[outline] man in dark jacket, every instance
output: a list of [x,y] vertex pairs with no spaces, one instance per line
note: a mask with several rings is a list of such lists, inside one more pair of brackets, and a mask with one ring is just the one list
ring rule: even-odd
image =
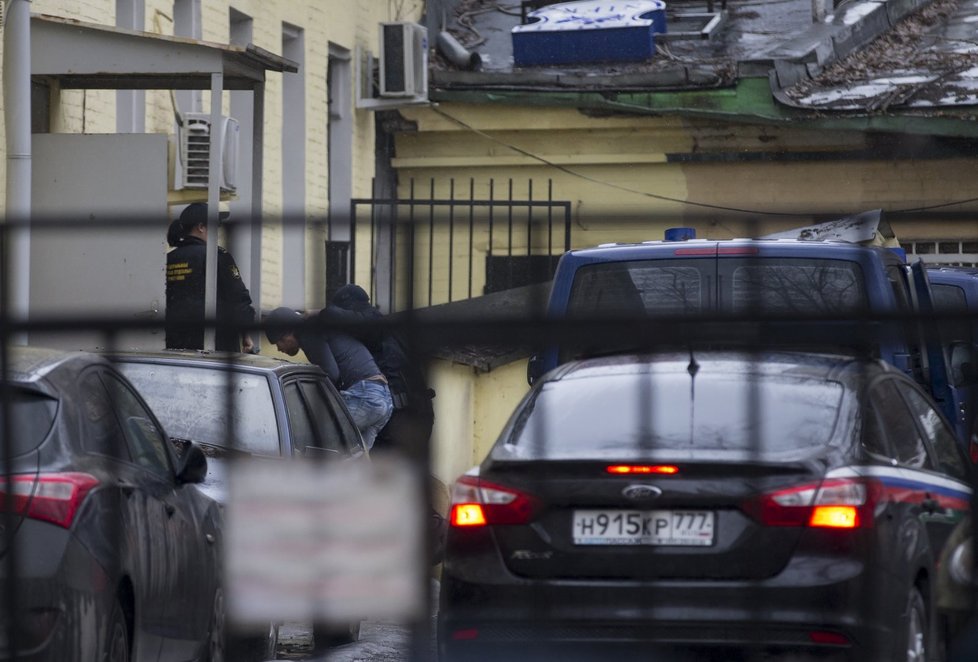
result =
[[393,410],[391,395],[386,378],[376,364],[368,349],[359,341],[346,334],[332,332],[327,333],[309,327],[301,313],[290,308],[283,307],[273,310],[266,321],[275,326],[266,330],[266,337],[283,353],[294,357],[301,349],[310,362],[321,367],[341,393],[368,450],[372,447],[378,433],[387,423]]
[[[167,256],[166,291],[166,347],[174,349],[204,349],[204,299],[207,234],[207,204],[193,203],[183,210],[179,218],[172,223],[167,234],[167,242],[174,248]],[[223,325],[218,327],[215,336],[215,350],[228,352],[251,351],[254,344],[248,334],[237,331],[236,327],[253,323],[255,314],[249,291],[243,282],[233,257],[224,248],[218,247],[217,258],[217,287],[216,318]]]
[[[355,337],[363,343],[372,354],[378,366],[388,380],[394,406],[394,411],[387,425],[382,429],[377,438],[377,448],[388,449],[394,448],[420,450],[430,437],[433,425],[432,390],[428,388],[422,370],[410,359],[402,341],[398,336],[383,329],[366,327],[356,332]],[[337,290],[328,306],[319,312],[320,320],[325,324],[340,322],[352,323],[373,321],[384,317],[380,310],[371,304],[368,294],[357,284],[347,284]]]

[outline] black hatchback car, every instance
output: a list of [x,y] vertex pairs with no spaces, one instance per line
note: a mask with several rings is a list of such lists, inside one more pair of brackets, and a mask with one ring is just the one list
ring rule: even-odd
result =
[[0,416],[3,458],[12,457],[0,476],[0,498],[4,505],[0,520],[0,659],[125,662],[129,660],[221,660],[225,604],[220,579],[221,514],[216,503],[193,486],[204,479],[207,461],[199,448],[190,445],[178,460],[155,416],[126,379],[101,357],[83,353],[16,347],[9,349]]
[[962,621],[947,609],[968,603],[946,575],[949,557],[970,539],[970,470],[950,428],[918,385],[883,362],[840,356],[782,353],[706,352],[652,357],[619,356],[572,363],[553,371],[523,399],[483,464],[460,479],[454,487],[439,614],[439,648],[444,659],[526,659],[537,651],[550,658],[559,648],[567,659],[609,659],[658,645],[674,653],[696,649],[725,660],[747,652],[789,651],[855,660],[924,660],[941,645],[942,624]]

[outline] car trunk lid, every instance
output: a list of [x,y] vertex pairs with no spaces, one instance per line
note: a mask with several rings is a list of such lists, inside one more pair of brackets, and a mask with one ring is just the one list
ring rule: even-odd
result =
[[539,463],[531,461],[492,465],[480,479],[490,485],[504,486],[525,497],[532,506],[532,517],[524,523],[493,525],[492,532],[506,566],[517,575],[539,578],[668,579],[761,579],[775,574],[788,562],[804,527],[771,527],[758,520],[755,506],[761,495],[820,480],[824,472],[821,463],[710,462],[706,461],[650,464],[594,462]]

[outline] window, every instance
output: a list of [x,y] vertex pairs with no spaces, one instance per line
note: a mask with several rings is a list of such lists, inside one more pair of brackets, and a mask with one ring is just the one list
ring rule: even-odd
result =
[[706,261],[700,266],[661,260],[651,261],[640,261],[598,264],[580,268],[575,277],[567,314],[574,315],[615,314],[636,316],[647,312],[660,315],[669,315],[700,312],[706,307],[706,286],[708,275],[713,269],[713,261]]
[[948,474],[956,478],[963,479],[967,478],[966,466],[958,448],[956,438],[927,399],[916,390],[908,385],[901,384],[900,389],[910,404],[911,408],[925,435],[929,440],[941,469]]
[[[28,453],[38,448],[47,437],[54,423],[58,407],[58,401],[43,394],[14,388],[12,392],[8,392],[11,418],[10,425],[10,443],[12,456],[16,456]],[[4,419],[4,411],[0,407],[0,431],[5,430]]]
[[[728,454],[756,453],[760,457],[779,457],[805,454],[837,443],[835,430],[844,390],[841,384],[786,377],[734,374],[698,375],[695,380],[695,399],[691,395],[691,381],[688,373],[636,374],[588,374],[582,370],[580,376],[547,383],[517,416],[510,443],[519,447],[523,456],[568,459],[608,456],[644,457],[660,448],[712,457]],[[648,399],[638,396],[648,392]]]
[[884,430],[896,459],[900,464],[914,468],[931,468],[925,444],[893,381],[888,379],[875,386],[871,391],[871,401],[878,417],[880,426]]
[[[121,362],[116,365],[139,390],[171,436],[222,448],[232,448],[251,453],[275,456],[280,454],[278,428],[268,380],[264,375],[195,366]],[[229,394],[234,397],[231,408],[228,402]]]
[[105,388],[95,372],[88,372],[82,379],[80,386],[81,399],[81,413],[84,421],[85,429],[82,434],[82,446],[86,451],[126,461],[132,460],[117,420],[113,413],[113,407]]
[[290,425],[293,450],[293,454],[302,454],[307,446],[318,446],[318,441],[315,432],[315,423],[311,420],[309,412],[303,399],[297,382],[292,382],[285,385],[284,390],[286,404]]
[[300,386],[318,430],[320,434],[321,446],[327,449],[336,450],[346,455],[356,450],[355,443],[358,434],[351,426],[350,421],[337,410],[338,402],[329,400],[324,392],[322,383],[313,381],[302,381]]
[[756,309],[769,313],[794,312],[808,314],[820,312],[848,312],[864,310],[867,305],[865,289],[861,272],[856,264],[840,260],[765,259],[739,262],[732,270],[731,310],[740,312]]
[[137,465],[162,477],[173,478],[173,471],[166,439],[157,427],[151,415],[129,388],[118,379],[111,375],[105,375],[104,380],[116,410],[132,459]]

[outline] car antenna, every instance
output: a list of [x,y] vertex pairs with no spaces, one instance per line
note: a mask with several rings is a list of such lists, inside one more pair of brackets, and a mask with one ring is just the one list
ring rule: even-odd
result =
[[690,385],[690,409],[689,432],[689,444],[691,448],[693,444],[693,435],[695,415],[695,378],[700,368],[700,366],[695,358],[692,343],[688,347],[690,360],[687,366],[687,371],[691,378]]

